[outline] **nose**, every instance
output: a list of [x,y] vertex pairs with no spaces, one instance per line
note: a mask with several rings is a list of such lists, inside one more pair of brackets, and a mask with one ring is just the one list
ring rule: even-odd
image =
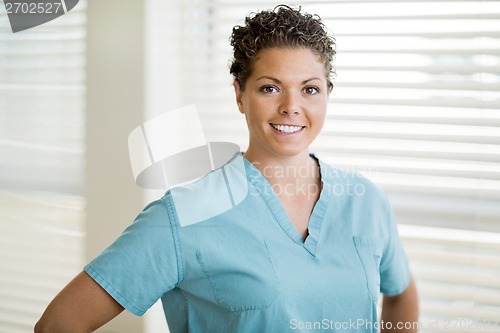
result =
[[288,91],[283,93],[281,99],[279,107],[279,110],[278,110],[281,115],[298,115],[300,111],[300,99],[299,101],[300,96],[298,96],[292,92]]

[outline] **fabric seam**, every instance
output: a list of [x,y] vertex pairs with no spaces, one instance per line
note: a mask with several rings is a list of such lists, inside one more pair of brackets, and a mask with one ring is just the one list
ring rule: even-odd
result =
[[182,251],[180,243],[180,238],[178,232],[179,232],[177,226],[173,224],[178,221],[177,215],[175,212],[175,206],[173,205],[170,192],[169,191],[161,201],[165,204],[165,208],[167,211],[167,215],[168,215],[174,243],[176,254],[178,274],[178,280],[177,285],[183,281],[184,277],[184,267],[182,257]]

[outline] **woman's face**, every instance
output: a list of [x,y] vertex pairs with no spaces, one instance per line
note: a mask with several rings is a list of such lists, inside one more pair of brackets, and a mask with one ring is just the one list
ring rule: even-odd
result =
[[302,155],[307,155],[309,146],[318,135],[323,125],[326,112],[329,93],[325,68],[319,57],[310,50],[305,48],[270,48],[262,51],[253,65],[252,73],[248,78],[243,92],[235,80],[234,84],[239,111],[245,115],[249,130],[250,140],[247,153],[264,157],[269,156],[280,157]]

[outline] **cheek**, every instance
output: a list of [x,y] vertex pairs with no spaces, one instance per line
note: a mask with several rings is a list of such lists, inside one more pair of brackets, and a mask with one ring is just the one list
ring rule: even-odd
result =
[[258,114],[256,114],[255,109],[252,109],[246,108],[245,113],[245,117],[247,125],[250,129],[254,128],[258,125],[259,121]]
[[254,100],[250,100],[245,106],[245,111],[247,119],[247,121],[258,122],[262,121],[264,117],[265,111],[266,110],[262,107],[264,106],[258,103],[260,102]]
[[314,119],[316,130],[319,132],[322,128],[325,122],[326,116],[326,107],[321,111],[314,115]]
[[244,112],[247,116],[254,117],[255,117],[255,112],[260,109],[259,108],[258,104],[253,98],[249,98],[247,95],[247,98],[243,99],[242,107]]

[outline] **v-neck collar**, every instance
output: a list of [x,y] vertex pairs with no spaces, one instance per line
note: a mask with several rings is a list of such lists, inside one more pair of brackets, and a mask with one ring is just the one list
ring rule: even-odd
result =
[[320,175],[322,184],[322,188],[318,199],[309,218],[308,225],[308,235],[305,240],[302,237],[295,226],[289,218],[279,198],[267,180],[255,166],[249,161],[243,157],[245,165],[248,181],[259,193],[269,208],[278,223],[287,235],[296,243],[302,246],[313,256],[315,256],[317,243],[320,235],[321,227],[328,204],[330,199],[332,182],[327,177],[331,177],[331,173],[327,171],[327,166],[319,159],[313,155],[310,155],[318,162],[320,169]]

